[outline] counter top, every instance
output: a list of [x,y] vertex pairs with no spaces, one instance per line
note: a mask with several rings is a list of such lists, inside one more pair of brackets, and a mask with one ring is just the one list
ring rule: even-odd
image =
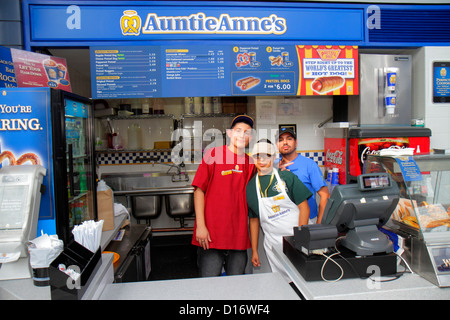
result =
[[[450,300],[450,288],[442,288],[438,287],[416,274],[406,273],[396,280],[385,282],[374,282],[369,279],[342,279],[336,282],[330,283],[323,281],[306,281],[297,270],[286,255],[282,252],[275,250],[274,254],[283,265],[294,283],[303,295],[305,299],[330,300],[411,300]],[[381,277],[381,280],[385,280],[393,277]]]
[[276,273],[263,273],[256,274],[202,278],[194,278],[178,280],[169,280],[107,284],[99,299],[112,300],[202,300],[296,300],[300,299],[288,283],[285,282],[280,274]]

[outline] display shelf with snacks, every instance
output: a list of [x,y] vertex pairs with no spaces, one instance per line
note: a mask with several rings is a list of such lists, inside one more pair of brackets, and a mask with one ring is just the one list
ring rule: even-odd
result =
[[400,192],[400,200],[387,225],[390,230],[404,239],[403,244],[404,256],[413,270],[431,282],[441,287],[450,287],[450,266],[448,262],[450,257],[450,156],[442,154],[423,154],[414,156],[387,156],[369,155],[364,166],[364,173],[389,172],[398,185]]

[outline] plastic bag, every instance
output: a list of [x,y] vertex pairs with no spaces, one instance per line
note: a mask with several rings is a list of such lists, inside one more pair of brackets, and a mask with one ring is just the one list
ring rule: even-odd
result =
[[58,235],[52,235],[42,234],[41,236],[35,239],[30,241],[28,245],[28,249],[30,257],[30,264],[32,268],[48,268],[50,264],[63,250],[63,241],[58,239]]

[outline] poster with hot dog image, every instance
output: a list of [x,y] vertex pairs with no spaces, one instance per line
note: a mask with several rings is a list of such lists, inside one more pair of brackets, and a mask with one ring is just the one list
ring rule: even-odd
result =
[[308,46],[296,45],[299,62],[299,73],[301,80],[298,88],[297,95],[359,95],[358,47],[352,46],[338,46],[316,45]]

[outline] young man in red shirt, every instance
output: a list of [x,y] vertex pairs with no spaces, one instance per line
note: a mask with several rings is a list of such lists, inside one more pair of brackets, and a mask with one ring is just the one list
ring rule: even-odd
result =
[[247,263],[247,250],[250,246],[248,227],[248,215],[246,199],[246,186],[248,182],[256,172],[252,159],[244,152],[252,137],[253,119],[245,115],[241,115],[234,118],[231,124],[231,129],[227,130],[229,141],[228,145],[209,149],[205,154],[195,176],[192,184],[195,188],[194,197],[196,220],[192,242],[193,245],[199,246],[198,259],[200,276],[204,277],[219,276],[222,272],[223,265],[227,275],[243,274]]

